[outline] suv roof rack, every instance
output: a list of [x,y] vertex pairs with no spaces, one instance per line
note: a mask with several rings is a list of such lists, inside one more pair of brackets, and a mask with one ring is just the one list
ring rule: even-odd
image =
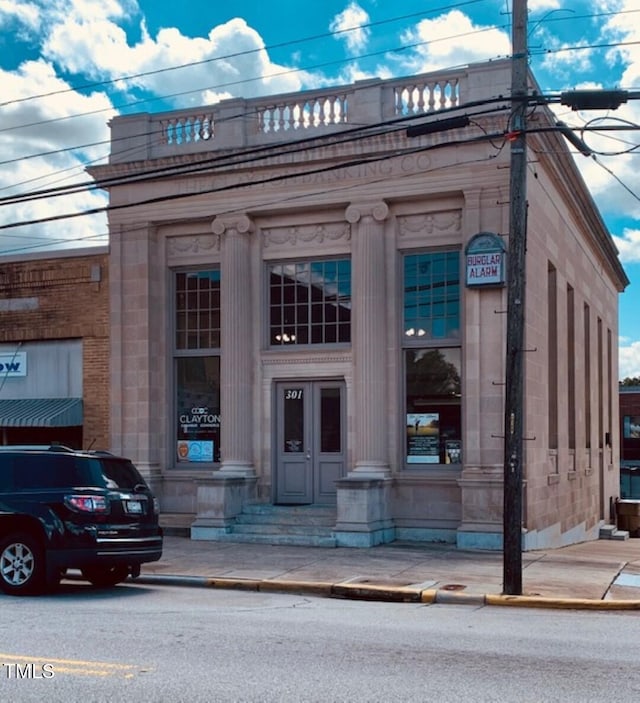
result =
[[0,445],[0,451],[50,451],[69,452],[82,451],[80,450],[75,450],[62,444],[49,444],[45,445]]

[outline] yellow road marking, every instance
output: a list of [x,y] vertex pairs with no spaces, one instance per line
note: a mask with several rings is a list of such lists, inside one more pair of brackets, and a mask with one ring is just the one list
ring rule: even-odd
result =
[[150,667],[142,667],[131,664],[122,664],[118,663],[56,658],[50,657],[37,657],[29,655],[19,655],[0,652],[0,665],[15,663],[23,664],[30,663],[46,664],[51,666],[55,674],[64,673],[69,674],[106,677],[111,676],[122,676],[128,678],[133,677],[137,671],[150,672]]

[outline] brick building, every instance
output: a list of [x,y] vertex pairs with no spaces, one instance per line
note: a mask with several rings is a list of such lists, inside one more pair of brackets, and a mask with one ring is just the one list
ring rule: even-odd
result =
[[[503,264],[509,253],[509,151],[511,62],[498,61],[441,72],[247,100],[236,99],[198,108],[117,117],[111,122],[112,148],[109,163],[89,170],[110,196],[111,366],[111,447],[133,459],[153,484],[165,512],[182,513],[196,539],[263,539],[364,546],[397,539],[449,541],[464,547],[501,548],[504,466],[504,399],[507,290]],[[538,104],[530,113],[528,211],[524,435],[526,457],[522,545],[532,550],[596,537],[620,488],[617,383],[618,296],[628,283],[614,245],[548,108]],[[433,131],[414,138],[405,128],[412,122],[434,122]],[[449,115],[467,116],[449,131],[439,130],[439,112]]]
[[640,495],[640,386],[620,386],[619,391],[620,416],[621,458],[621,497],[639,499]]
[[36,445],[58,442],[77,448],[109,448],[109,322],[108,248],[81,249],[0,258],[0,444],[21,444]]

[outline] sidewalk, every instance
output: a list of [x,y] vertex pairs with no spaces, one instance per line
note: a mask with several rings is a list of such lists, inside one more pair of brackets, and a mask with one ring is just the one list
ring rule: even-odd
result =
[[305,593],[337,597],[433,603],[457,603],[566,608],[640,609],[640,539],[591,541],[552,550],[523,552],[523,596],[502,596],[503,557],[501,552],[461,551],[450,545],[395,543],[365,549],[277,546],[259,544],[195,541],[183,537],[165,536],[163,559],[158,562],[144,565],[138,582],[238,589]]

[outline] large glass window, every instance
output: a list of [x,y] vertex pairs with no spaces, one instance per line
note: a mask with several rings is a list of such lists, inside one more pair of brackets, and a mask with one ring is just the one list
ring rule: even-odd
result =
[[424,342],[428,340],[458,339],[460,335],[460,270],[459,253],[455,250],[407,255],[404,259],[404,333],[407,339]]
[[351,262],[347,258],[321,261],[307,261],[272,264],[268,267],[269,283],[269,337],[271,346],[350,343],[351,339]]
[[404,314],[403,335],[405,371],[406,439],[406,464],[462,464],[461,408],[461,350],[459,345],[460,331],[460,270],[459,251],[445,251],[404,255]]
[[461,462],[462,444],[461,440],[460,375],[460,348],[432,349],[411,349],[405,351],[406,375],[406,405],[407,463],[412,464],[421,463],[456,464]]
[[220,460],[220,356],[179,357],[176,361],[177,385],[177,459],[180,463],[216,462]]
[[175,393],[176,459],[179,465],[220,462],[220,426],[221,422],[220,393],[220,270],[178,272],[175,276]]
[[220,347],[220,270],[211,270],[209,271],[185,272],[177,273],[175,282],[176,288],[176,349],[212,349]]

